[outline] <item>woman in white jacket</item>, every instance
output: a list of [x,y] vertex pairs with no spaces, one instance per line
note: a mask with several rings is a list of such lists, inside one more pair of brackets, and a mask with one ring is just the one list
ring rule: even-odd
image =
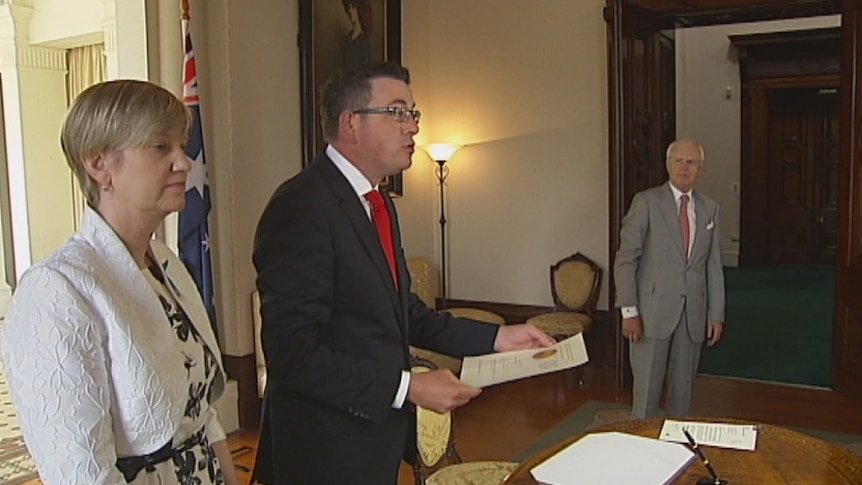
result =
[[150,238],[165,216],[184,207],[186,179],[192,163],[183,152],[191,119],[188,109],[167,90],[145,81],[119,80],[96,85],[81,93],[67,114],[61,134],[61,147],[88,200],[82,226],[60,249],[24,273],[13,298],[2,337],[2,355],[25,440],[45,484],[238,484],[225,437],[212,403],[223,393],[225,378],[221,354],[196,286],[184,267],[169,249]]

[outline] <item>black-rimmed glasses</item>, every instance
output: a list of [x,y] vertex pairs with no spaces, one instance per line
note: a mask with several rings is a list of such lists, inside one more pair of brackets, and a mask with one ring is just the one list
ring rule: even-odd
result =
[[409,109],[402,106],[387,106],[389,107],[365,108],[353,111],[356,114],[387,114],[397,121],[402,123],[411,120],[418,124],[421,118],[421,112],[418,110]]

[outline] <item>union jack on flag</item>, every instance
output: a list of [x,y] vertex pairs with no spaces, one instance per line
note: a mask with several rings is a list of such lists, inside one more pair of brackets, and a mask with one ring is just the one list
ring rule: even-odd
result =
[[185,43],[183,93],[183,101],[189,107],[193,119],[185,152],[192,162],[192,167],[186,180],[185,209],[179,213],[179,254],[193,278],[201,294],[215,334],[218,335],[214,302],[215,298],[214,292],[208,218],[211,207],[210,189],[207,179],[199,101],[196,65],[188,19],[182,19],[182,27]]

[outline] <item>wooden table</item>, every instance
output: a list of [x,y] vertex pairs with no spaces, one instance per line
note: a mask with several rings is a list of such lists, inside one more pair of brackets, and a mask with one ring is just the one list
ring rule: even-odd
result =
[[[685,420],[740,424],[756,424],[759,428],[755,452],[703,446],[702,449],[719,476],[733,485],[792,484],[804,485],[823,484],[838,485],[862,484],[862,460],[842,448],[813,437],[776,426],[728,419],[704,418],[685,418]],[[588,433],[583,433],[572,438],[549,447],[526,460],[509,476],[503,485],[538,485],[529,471],[540,463]],[[663,420],[659,419],[628,421],[594,429],[589,432],[618,431],[653,438],[658,438]],[[693,485],[701,478],[709,476],[703,464],[696,460],[672,484],[677,485]],[[595,466],[615,466],[611,463],[601,464]]]

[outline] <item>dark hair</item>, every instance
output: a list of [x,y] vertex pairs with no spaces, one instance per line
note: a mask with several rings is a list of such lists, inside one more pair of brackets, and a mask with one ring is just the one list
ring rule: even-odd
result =
[[321,88],[320,103],[320,114],[323,139],[329,144],[337,138],[339,130],[339,118],[342,112],[356,110],[366,107],[371,98],[371,80],[381,78],[390,78],[402,81],[408,85],[410,82],[409,70],[400,65],[388,62],[376,62],[357,66],[345,67],[335,72]]

